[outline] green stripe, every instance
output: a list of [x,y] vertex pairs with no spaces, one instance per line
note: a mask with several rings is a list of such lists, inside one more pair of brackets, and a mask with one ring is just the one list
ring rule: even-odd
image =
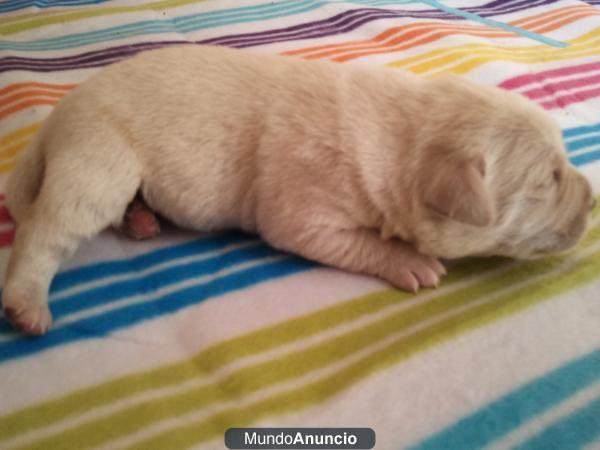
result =
[[[349,300],[298,318],[293,319],[221,342],[187,360],[145,372],[128,375],[106,383],[71,393],[66,396],[24,409],[0,418],[0,442],[31,430],[44,427],[61,420],[148,390],[152,390],[178,384],[197,377],[200,371],[211,373],[228,364],[242,358],[266,352],[289,343],[314,335],[326,330],[376,312],[393,304],[416,298],[413,294],[395,290],[387,290]],[[444,281],[444,286],[470,277],[480,276],[485,272],[499,267],[503,264],[503,260],[496,258],[492,259],[465,261],[454,267]]]
[[103,7],[88,8],[75,11],[48,11],[44,13],[37,13],[32,17],[28,14],[10,17],[10,23],[4,23],[0,24],[0,35],[6,36],[44,26],[61,23],[62,24],[83,19],[123,13],[139,12],[146,11],[160,11],[167,9],[200,2],[205,0],[164,0],[135,6]]
[[[534,263],[527,263],[490,279],[445,295],[440,295],[425,303],[410,307],[364,327],[327,340],[302,350],[285,354],[272,360],[256,364],[237,370],[217,384],[210,384],[188,390],[168,397],[146,401],[124,409],[97,420],[88,422],[22,448],[88,448],[137,431],[154,422],[193,411],[220,401],[233,400],[279,383],[297,378],[341,360],[388,337],[439,315],[473,303],[486,294],[516,283],[526,281],[532,276],[543,274],[563,264],[566,257],[555,257]],[[368,297],[379,298],[381,303],[391,304],[397,295],[396,291],[386,291]],[[209,372],[203,361],[197,361],[196,368]],[[598,239],[600,232],[599,226],[588,238]],[[510,300],[515,294],[504,295]],[[491,302],[496,305],[498,300]]]
[[575,266],[560,274],[560,278],[544,279],[502,296],[488,303],[476,306],[460,314],[443,320],[431,326],[404,337],[398,339],[389,345],[334,373],[315,382],[270,397],[243,408],[230,408],[210,417],[185,426],[174,428],[133,445],[128,449],[157,449],[168,448],[172,450],[189,447],[195,444],[213,439],[222,438],[224,431],[231,426],[245,426],[253,423],[260,419],[289,413],[320,404],[354,385],[373,373],[395,364],[444,341],[448,340],[466,332],[514,314],[535,304],[540,303],[599,277],[600,251],[580,260]]
[[[138,393],[181,383],[197,377],[199,370],[210,373],[237,359],[267,351],[280,346],[378,311],[392,304],[414,298],[413,295],[391,290],[353,299],[322,310],[235,338],[216,345],[188,360],[143,373],[129,375],[109,382],[72,393],[64,397],[21,410],[0,418],[0,440],[7,439],[34,429],[41,428],[61,420],[122,399]],[[479,277],[483,271],[487,271],[501,266],[502,261],[498,259],[464,261],[453,268],[444,284],[456,282],[476,273]],[[600,238],[600,226],[596,226],[588,235],[581,246],[590,245]]]

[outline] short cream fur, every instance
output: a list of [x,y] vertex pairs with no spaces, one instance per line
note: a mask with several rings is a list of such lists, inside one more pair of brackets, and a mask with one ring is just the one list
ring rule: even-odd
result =
[[236,228],[259,233],[270,245],[337,268],[381,277],[397,287],[411,291],[437,285],[445,270],[437,258],[456,258],[469,255],[500,255],[529,258],[566,250],[580,240],[587,226],[592,194],[588,181],[568,163],[557,124],[540,108],[516,94],[481,86],[453,76],[427,80],[395,70],[369,66],[307,61],[215,47],[185,46],[147,52],[106,68],[68,94],[55,109],[30,147],[22,154],[8,184],[7,205],[18,226],[6,276],[2,301],[6,314],[17,328],[28,334],[43,334],[52,323],[47,301],[49,284],[61,264],[82,240],[94,236],[109,225],[119,225],[128,204],[140,188],[149,206],[179,225],[203,231]]

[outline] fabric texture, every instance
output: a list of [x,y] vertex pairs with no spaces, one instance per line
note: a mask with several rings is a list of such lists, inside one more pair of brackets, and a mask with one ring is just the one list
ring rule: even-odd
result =
[[[135,243],[109,230],[83,245],[64,266],[52,285],[50,305],[56,323],[43,338],[20,337],[3,319],[0,323],[0,449],[180,449],[222,449],[224,431],[231,426],[368,427],[375,429],[378,449],[600,449],[600,222],[597,216],[586,239],[571,253],[534,262],[481,259],[454,262],[440,288],[413,295],[394,290],[381,281],[320,266],[274,250],[254,236],[239,233],[201,234],[167,227],[158,239]],[[570,159],[589,178],[598,194],[600,181],[600,1],[556,0],[341,1],[187,0],[5,0],[0,2],[0,194],[16,158],[63,95],[102,67],[148,49],[181,43],[222,45],[294,57],[388,66],[430,77],[456,72],[478,82],[519,92],[546,108],[560,123]],[[5,268],[15,230],[1,196],[0,201],[0,270]]]

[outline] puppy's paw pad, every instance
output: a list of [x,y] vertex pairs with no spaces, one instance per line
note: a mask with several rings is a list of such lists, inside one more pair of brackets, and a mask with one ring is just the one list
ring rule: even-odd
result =
[[4,313],[7,318],[15,329],[26,335],[30,335],[34,336],[44,334],[50,327],[52,323],[52,317],[47,304],[32,304],[30,305],[17,305],[5,306]]

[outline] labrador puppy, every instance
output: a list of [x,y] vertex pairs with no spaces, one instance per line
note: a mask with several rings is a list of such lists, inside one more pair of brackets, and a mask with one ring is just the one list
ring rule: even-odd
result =
[[41,335],[52,325],[47,299],[50,282],[61,264],[83,239],[91,238],[109,225],[120,226],[129,204],[139,190],[148,207],[181,226],[203,231],[237,228],[259,234],[273,247],[345,270],[377,276],[406,291],[437,285],[445,270],[437,258],[457,258],[469,255],[502,255],[528,259],[567,250],[578,242],[586,229],[593,200],[590,185],[568,162],[558,127],[543,110],[518,95],[451,76],[428,80],[392,69],[301,60],[209,46],[182,46],[147,52],[104,69],[69,93],[56,107],[29,148],[21,156],[7,187],[7,205],[18,226],[6,274],[2,300],[6,317],[24,334]]

